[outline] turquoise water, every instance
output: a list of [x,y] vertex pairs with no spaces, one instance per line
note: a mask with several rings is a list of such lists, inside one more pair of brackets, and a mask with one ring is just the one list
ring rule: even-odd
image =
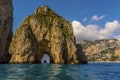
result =
[[90,63],[86,65],[66,65],[50,64],[1,64],[0,67],[0,80],[120,80],[120,63]]

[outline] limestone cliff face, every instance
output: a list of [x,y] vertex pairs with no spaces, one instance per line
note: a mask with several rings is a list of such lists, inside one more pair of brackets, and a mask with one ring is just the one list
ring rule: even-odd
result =
[[80,45],[81,44],[83,48],[83,49],[86,54],[88,58],[88,61],[120,61],[120,41],[116,39],[105,39],[103,40],[89,41],[81,41]]
[[9,48],[12,37],[12,27],[13,17],[12,19],[13,13],[12,0],[0,0],[0,63],[7,63],[9,61],[10,57],[8,50],[8,48]]
[[41,59],[44,53],[47,53],[50,57],[50,62],[53,63],[80,63],[79,58],[76,53],[76,47],[73,32],[72,25],[66,20],[52,11],[51,9],[46,6],[42,6],[37,9],[34,14],[29,16],[26,18],[25,19],[19,28],[18,28],[13,37],[11,45],[9,50],[12,56],[10,62],[11,63],[41,63]]

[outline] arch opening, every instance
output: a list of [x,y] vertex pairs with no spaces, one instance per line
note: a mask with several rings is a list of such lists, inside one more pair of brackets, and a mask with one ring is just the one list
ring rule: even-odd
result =
[[43,64],[50,63],[50,55],[49,57],[48,53],[44,53],[41,59],[41,63]]

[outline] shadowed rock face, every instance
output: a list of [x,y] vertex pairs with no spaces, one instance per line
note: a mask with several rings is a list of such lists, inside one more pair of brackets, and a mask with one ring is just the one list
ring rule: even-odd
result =
[[44,53],[47,53],[50,57],[50,62],[53,63],[71,63],[75,64],[80,63],[79,58],[76,53],[76,47],[73,32],[72,25],[66,20],[52,11],[51,9],[46,6],[42,6],[37,9],[34,14],[29,16],[26,18],[25,19],[19,28],[18,28],[13,37],[12,42],[10,46],[9,52],[10,52],[12,56],[10,62],[11,63],[41,63],[41,59]]
[[9,48],[12,37],[12,28],[13,16],[12,18],[13,14],[13,11],[12,0],[0,0],[0,63],[5,63],[9,62],[10,56],[8,51],[8,47]]
[[88,63],[87,57],[83,51],[83,49],[81,45],[82,44],[76,44],[77,49],[76,53],[78,58],[80,62],[80,63],[84,64]]

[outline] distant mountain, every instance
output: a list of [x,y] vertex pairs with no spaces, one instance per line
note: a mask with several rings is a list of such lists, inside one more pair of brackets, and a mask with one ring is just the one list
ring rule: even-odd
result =
[[83,48],[83,50],[88,59],[88,61],[120,61],[120,41],[116,39],[105,39],[101,40],[91,41],[84,40],[80,42],[80,43]]

